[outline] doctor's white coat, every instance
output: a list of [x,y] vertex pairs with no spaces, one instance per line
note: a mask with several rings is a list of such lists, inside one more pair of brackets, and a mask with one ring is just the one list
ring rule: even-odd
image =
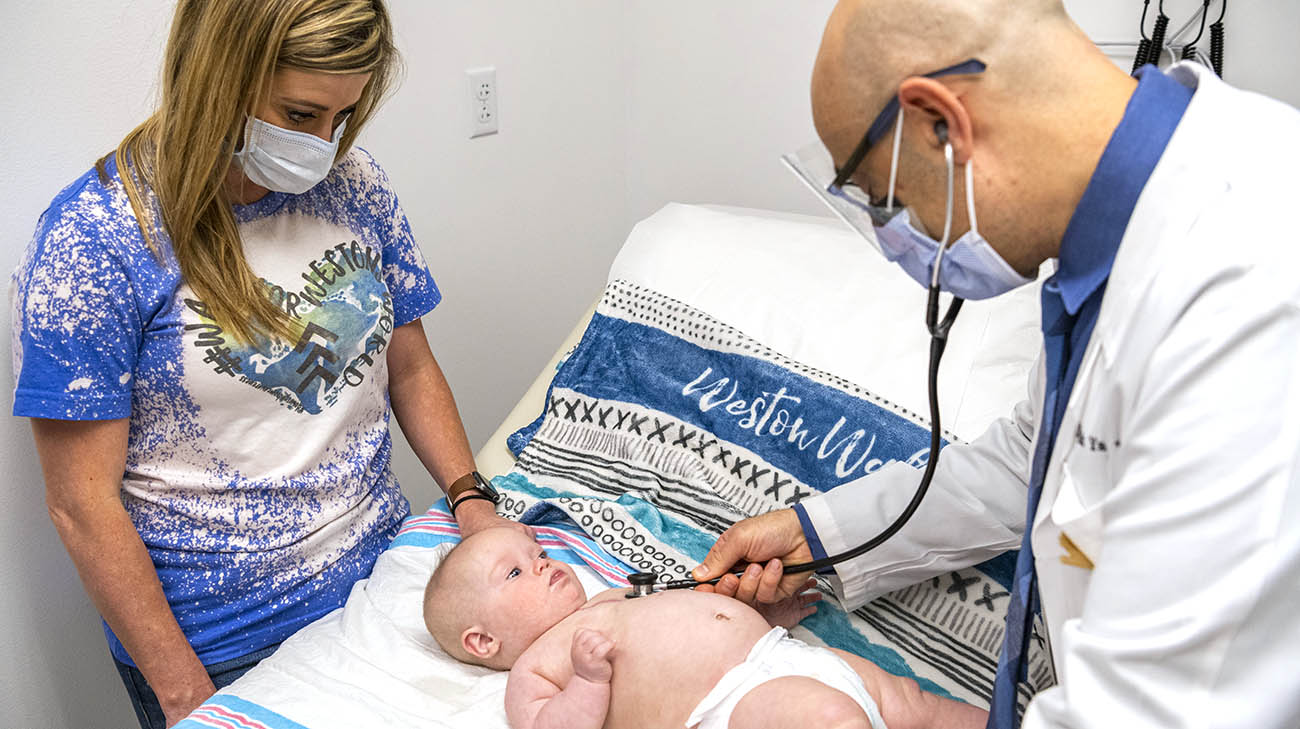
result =
[[[1057,684],[1034,698],[1024,719],[1025,727],[1300,728],[1300,227],[1300,112],[1277,102],[1231,88],[1198,65],[1181,63],[1168,73],[1197,91],[1135,208],[1113,267],[1097,323],[1084,355],[1050,460],[1032,535],[1042,606]],[[1045,379],[1040,357],[1027,399],[973,443],[945,448],[930,492],[912,520],[882,548],[838,567],[838,593],[853,607],[878,595],[1019,546],[1025,523],[1027,485]],[[874,536],[902,510],[917,484],[918,471],[895,464],[804,504],[829,554],[840,552]]]

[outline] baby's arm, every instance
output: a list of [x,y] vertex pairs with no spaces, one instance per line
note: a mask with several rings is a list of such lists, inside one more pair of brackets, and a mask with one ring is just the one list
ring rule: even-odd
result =
[[537,662],[514,666],[507,684],[506,707],[508,720],[514,729],[599,729],[603,726],[609,707],[611,691],[613,641],[598,631],[580,628],[574,634],[571,647],[573,674],[566,686],[560,687],[537,671]]
[[810,577],[795,595],[772,604],[754,602],[753,606],[772,627],[783,627],[789,629],[800,623],[805,618],[818,611],[815,603],[821,599],[821,594],[816,588],[816,580]]

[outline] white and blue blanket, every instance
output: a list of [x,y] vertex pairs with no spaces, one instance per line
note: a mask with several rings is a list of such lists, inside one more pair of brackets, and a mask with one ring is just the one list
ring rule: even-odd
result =
[[[504,495],[500,511],[537,526],[547,551],[574,565],[585,565],[593,588],[623,584],[629,571],[659,571],[674,579],[685,578],[725,528],[741,518],[788,506],[815,492],[832,489],[895,460],[922,466],[928,457],[928,426],[917,416],[851,383],[789,359],[699,311],[640,286],[611,282],[581,342],[556,373],[542,415],[508,440],[518,459],[512,472],[493,480]],[[419,592],[446,545],[459,537],[441,502],[425,515],[410,518],[369,579],[355,589],[345,608],[292,638],[279,652],[180,726],[290,729],[344,727],[368,715],[373,725],[423,727],[504,726],[504,675],[454,664],[421,631]],[[794,632],[798,638],[855,652],[933,692],[986,707],[1002,637],[1008,582],[1015,558],[1012,554],[889,594],[849,614],[828,600]],[[1045,650],[1032,653],[1030,679],[1020,698],[1051,681]]]

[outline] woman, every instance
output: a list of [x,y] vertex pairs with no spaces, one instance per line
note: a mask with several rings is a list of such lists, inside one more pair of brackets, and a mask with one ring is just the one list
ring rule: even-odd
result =
[[[179,0],[166,52],[160,106],[115,151],[54,198],[15,277],[15,415],[31,416],[52,519],[106,625],[110,647],[144,728],[171,725],[266,655],[292,632],[341,605],[354,581],[366,576],[409,509],[390,470],[389,406],[430,475],[458,496],[475,490],[472,456],[450,390],[430,351],[419,320],[441,300],[387,178],[370,155],[351,146],[389,87],[397,63],[388,15],[381,0]],[[456,506],[465,533],[503,522],[483,493],[468,493]]]

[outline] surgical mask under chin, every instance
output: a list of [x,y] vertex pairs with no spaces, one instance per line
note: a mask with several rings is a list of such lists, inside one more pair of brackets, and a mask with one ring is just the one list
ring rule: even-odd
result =
[[973,196],[973,161],[969,159],[964,166],[966,199],[970,230],[945,249],[950,232],[954,193],[951,145],[947,145],[945,155],[948,167],[947,215],[942,242],[936,241],[913,224],[911,209],[892,212],[903,114],[900,108],[893,151],[888,198],[888,209],[883,216],[877,212],[876,219],[890,216],[885,224],[873,226],[876,238],[887,259],[899,264],[910,277],[927,288],[937,283],[939,288],[961,298],[974,300],[994,297],[1032,281],[1015,271],[989,244],[978,231]]
[[941,243],[928,236],[913,223],[911,209],[899,210],[885,225],[875,227],[875,237],[886,258],[898,264],[913,279],[927,288],[935,282],[933,267],[938,260],[939,268],[937,282],[940,289],[962,298],[974,300],[994,297],[1032,281],[1016,272],[989,244],[978,231],[973,202],[972,183],[972,164],[969,160],[965,166],[968,215],[971,229],[945,250],[940,260]]
[[[899,157],[903,114],[900,108],[895,130],[887,206],[873,206],[861,191],[846,185],[844,189],[832,187],[837,172],[823,145],[814,144],[782,157],[786,165],[838,216],[881,251],[887,259],[898,263],[910,277],[927,288],[935,283],[934,264],[939,263],[937,282],[940,289],[965,299],[990,298],[1032,281],[1012,269],[978,232],[973,199],[973,165],[969,160],[965,166],[967,205],[971,230],[946,249],[920,229],[920,222],[909,208],[896,209],[893,201]],[[944,151],[948,166],[948,198],[946,227],[950,227],[954,193],[951,148],[949,144]],[[945,230],[943,238],[947,240],[950,231]]]
[[328,142],[312,134],[287,130],[251,116],[246,121],[242,148],[233,155],[241,170],[253,183],[271,190],[295,194],[306,192],[325,178],[333,166],[341,137],[346,127],[346,121],[338,125]]

